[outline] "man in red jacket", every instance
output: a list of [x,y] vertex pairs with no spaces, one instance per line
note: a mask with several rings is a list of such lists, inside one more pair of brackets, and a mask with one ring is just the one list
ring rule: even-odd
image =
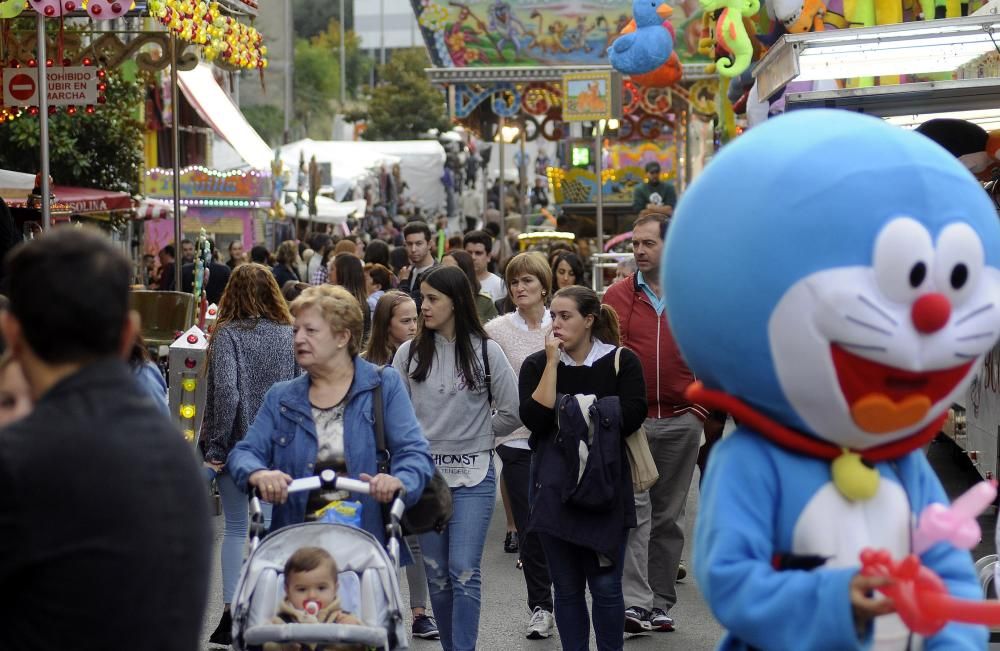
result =
[[675,624],[668,611],[676,602],[675,584],[684,544],[683,511],[699,450],[706,409],[685,400],[684,391],[695,378],[681,357],[669,327],[660,285],[660,260],[667,228],[666,216],[643,210],[633,227],[633,243],[637,272],[613,284],[602,299],[615,309],[620,319],[622,343],[636,353],[642,362],[647,391],[648,411],[644,426],[660,478],[649,491],[635,495],[637,527],[630,532],[622,582],[626,608],[625,632],[636,633],[646,630],[673,631]]

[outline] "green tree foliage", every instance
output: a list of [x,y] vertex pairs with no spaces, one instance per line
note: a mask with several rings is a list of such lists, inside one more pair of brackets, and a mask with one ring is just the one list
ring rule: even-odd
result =
[[[340,95],[339,24],[335,20],[329,22],[326,29],[309,39],[296,40],[294,71],[294,113],[297,130],[309,137],[326,140],[331,136],[333,118]],[[370,71],[371,61],[361,52],[359,38],[352,32],[346,32],[347,84],[345,89],[350,97],[356,97],[358,88]]]
[[267,104],[262,105],[242,106],[241,111],[256,132],[273,148],[283,143],[284,127],[284,114],[283,110],[275,106]]
[[390,61],[380,68],[380,84],[373,90],[368,109],[368,121],[364,138],[370,140],[391,140],[414,139],[431,129],[445,130],[448,124],[445,113],[445,105],[442,93],[430,83],[424,70],[431,63],[424,48],[414,48],[394,52]]
[[[354,98],[358,97],[358,91],[366,82],[373,66],[372,60],[362,52],[360,39],[355,32],[349,30],[345,32],[346,50],[346,73],[347,80],[346,91],[349,97]],[[312,37],[311,42],[314,46],[324,48],[331,56],[331,64],[337,66],[339,72],[340,44],[340,23],[335,19],[330,21],[326,30]]]
[[[49,145],[51,174],[57,184],[128,192],[134,194],[138,192],[142,165],[143,124],[138,117],[144,98],[144,87],[141,79],[126,79],[120,70],[109,70],[107,78],[106,103],[98,107],[92,115],[79,110],[74,116],[62,110],[49,118]],[[0,168],[35,174],[40,168],[39,119],[24,112],[20,117],[0,125]]]
[[332,129],[333,108],[332,103],[339,93],[339,68],[332,59],[327,48],[315,45],[306,39],[296,40],[294,68],[294,103],[295,121],[305,132],[307,136],[323,140],[328,139]]
[[[293,0],[293,25],[296,35],[301,38],[311,38],[323,32],[326,26],[332,21],[340,19],[338,0]],[[345,0],[346,25],[349,27],[353,25],[353,8],[354,0]]]

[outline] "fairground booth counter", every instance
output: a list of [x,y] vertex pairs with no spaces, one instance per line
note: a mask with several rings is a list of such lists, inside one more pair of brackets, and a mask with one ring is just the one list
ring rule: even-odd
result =
[[676,61],[671,77],[649,88],[612,73],[606,50],[632,18],[631,0],[606,0],[602,2],[525,3],[484,0],[462,3],[445,0],[423,0],[412,4],[434,66],[427,71],[431,81],[446,90],[451,117],[476,136],[482,149],[490,148],[490,180],[519,182],[521,197],[541,178],[557,204],[556,215],[528,217],[527,205],[519,209],[521,223],[508,224],[530,230],[537,225],[576,232],[580,237],[600,237],[596,223],[602,218],[604,234],[618,234],[630,224],[632,189],[643,180],[645,163],[659,161],[664,177],[682,189],[703,166],[714,150],[713,124],[719,87],[718,78],[709,72],[710,58],[698,52],[703,13],[698,1],[671,2]]
[[[51,187],[51,221],[53,225],[68,223],[84,223],[100,227],[125,254],[131,256],[130,244],[132,240],[135,201],[128,193],[88,188],[78,188],[56,184]],[[19,231],[26,238],[32,238],[42,231],[42,217],[40,196],[34,193],[36,182],[36,175],[0,169],[0,193],[8,207]]]

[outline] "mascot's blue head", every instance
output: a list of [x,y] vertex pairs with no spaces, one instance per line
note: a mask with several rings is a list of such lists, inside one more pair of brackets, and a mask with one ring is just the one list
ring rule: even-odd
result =
[[963,389],[1000,333],[1000,224],[988,196],[965,168],[945,150],[921,135],[894,127],[877,119],[841,111],[805,110],[771,120],[725,147],[684,195],[671,224],[661,269],[670,325],[690,368],[707,388],[724,391],[774,420],[840,446],[863,450],[913,435],[932,424]]

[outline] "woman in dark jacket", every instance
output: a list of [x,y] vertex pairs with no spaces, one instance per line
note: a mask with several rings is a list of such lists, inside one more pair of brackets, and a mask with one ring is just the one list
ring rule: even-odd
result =
[[237,443],[243,439],[263,402],[265,394],[275,383],[293,379],[298,373],[293,348],[292,317],[276,282],[268,268],[255,262],[234,268],[221,299],[218,316],[208,352],[207,398],[201,440],[205,464],[215,472],[225,518],[225,527],[221,548],[224,612],[220,622],[210,639],[212,643],[229,644],[232,622],[229,607],[233,597],[243,558],[243,549],[249,521],[247,493],[236,484],[230,471],[224,468],[228,455]]
[[287,240],[280,245],[276,254],[276,263],[272,269],[276,281],[279,288],[284,286],[285,283],[290,280],[298,281],[302,280],[297,269],[297,263],[299,259],[298,249],[296,243],[291,240]]
[[[521,421],[531,431],[530,444],[534,454],[531,472],[532,502],[528,531],[538,533],[545,552],[554,589],[555,617],[564,651],[588,650],[590,627],[583,586],[589,586],[597,646],[600,651],[616,651],[623,648],[624,605],[621,582],[627,533],[636,524],[631,477],[624,447],[624,438],[641,427],[646,411],[645,385],[639,358],[626,348],[616,355],[619,339],[617,316],[612,308],[601,305],[596,293],[583,286],[571,286],[558,291],[551,302],[552,334],[546,338],[546,349],[530,355],[521,366],[519,385]],[[592,396],[608,407],[607,398],[618,398],[618,422],[604,418],[594,426],[601,436],[617,436],[617,443],[602,438],[601,453],[610,461],[604,487],[613,497],[600,508],[581,506],[563,498],[578,484],[577,468],[561,443],[566,437],[587,433],[559,430],[566,409],[577,409],[586,414],[585,396]],[[595,437],[591,451],[596,454],[599,440]],[[613,417],[616,405],[612,402],[608,411]]]

